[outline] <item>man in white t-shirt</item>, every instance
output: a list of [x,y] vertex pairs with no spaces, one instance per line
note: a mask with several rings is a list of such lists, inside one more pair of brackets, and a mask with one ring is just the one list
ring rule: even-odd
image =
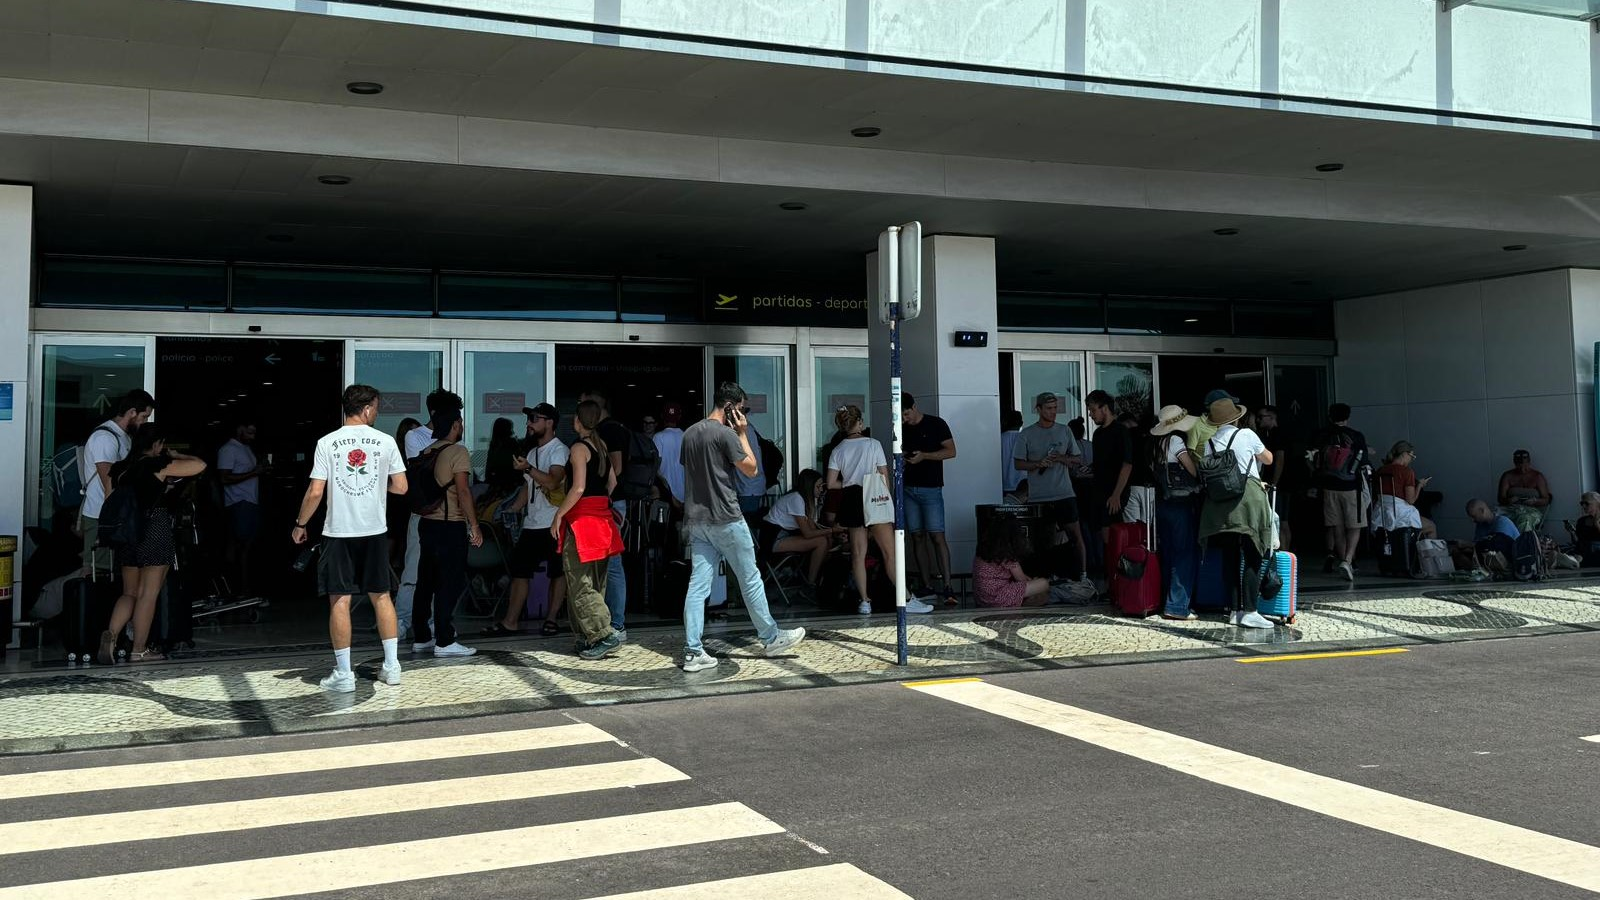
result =
[[313,458],[310,482],[290,537],[295,544],[304,544],[309,536],[306,527],[327,495],[328,511],[323,529],[317,570],[318,592],[330,597],[330,635],[335,657],[335,670],[319,683],[326,691],[353,693],[356,683],[350,661],[351,632],[350,605],[353,593],[367,593],[375,611],[384,657],[380,678],[388,685],[399,685],[401,671],[397,656],[398,625],[391,597],[392,584],[387,537],[387,493],[403,495],[408,491],[404,458],[394,438],[372,427],[378,411],[380,393],[372,386],[353,384],[342,392],[344,426],[318,440]]
[[248,597],[251,591],[249,562],[260,522],[260,476],[267,471],[259,463],[252,446],[258,429],[251,419],[243,419],[235,426],[235,436],[218,448],[217,471],[223,485],[223,501],[229,539],[227,561],[230,567],[237,567],[238,580],[233,587]]
[[684,498],[684,469],[680,458],[684,431],[681,429],[682,407],[676,403],[667,403],[661,415],[662,427],[652,437],[660,458],[659,474],[668,486],[674,506],[681,508]]
[[524,485],[519,499],[526,511],[521,531],[508,559],[508,570],[512,581],[508,605],[502,620],[484,629],[483,634],[491,637],[517,634],[533,579],[538,577],[541,562],[549,582],[548,604],[542,634],[555,635],[564,601],[565,582],[562,558],[551,530],[559,502],[565,495],[569,449],[556,435],[560,417],[556,408],[547,402],[522,410],[527,418],[527,431],[534,444],[526,457],[514,457],[514,465],[524,476]]
[[[395,596],[394,603],[403,637],[410,634],[421,552],[419,526],[421,517],[412,513],[408,518],[404,560],[399,589]],[[434,433],[427,422],[412,428],[406,433],[403,447],[405,461],[413,459],[434,442]],[[428,393],[425,403],[430,423],[434,414],[443,408],[463,409],[464,405],[460,396],[441,388]]]
[[144,390],[135,390],[120,398],[114,409],[115,414],[91,433],[82,451],[84,496],[79,515],[79,530],[83,538],[83,562],[86,570],[109,570],[113,567],[110,548],[96,548],[100,510],[112,487],[109,473],[113,465],[126,457],[131,452],[132,434],[149,419],[155,408],[155,399]]

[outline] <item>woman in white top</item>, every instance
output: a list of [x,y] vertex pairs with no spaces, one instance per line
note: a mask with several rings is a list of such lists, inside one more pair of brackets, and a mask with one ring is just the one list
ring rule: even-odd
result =
[[840,527],[821,527],[817,522],[823,491],[823,474],[813,469],[806,469],[798,475],[795,490],[778,498],[765,516],[762,540],[775,553],[809,554],[806,576],[809,584],[815,585],[834,539],[847,534],[847,529]]
[[[866,567],[869,531],[882,553],[887,573],[895,570],[894,543],[894,526],[892,522],[866,526],[863,485],[869,474],[878,473],[887,481],[889,473],[882,446],[876,441],[863,435],[865,428],[860,408],[852,405],[838,408],[834,422],[845,438],[833,449],[828,461],[827,488],[840,494],[836,523],[848,529],[852,556],[853,575],[859,594],[858,613],[866,615],[871,613]],[[912,609],[912,600],[907,608]]]
[[1272,548],[1274,529],[1271,510],[1264,485],[1260,479],[1261,466],[1271,464],[1273,457],[1255,432],[1236,425],[1246,411],[1225,395],[1209,404],[1205,423],[1217,430],[1202,446],[1201,453],[1207,456],[1231,451],[1239,471],[1246,476],[1243,495],[1229,500],[1216,500],[1207,495],[1202,505],[1199,532],[1200,542],[1222,548],[1224,572],[1241,572],[1240,578],[1225,578],[1233,598],[1234,611],[1229,620],[1231,624],[1254,628],[1272,628],[1273,624],[1257,611],[1263,558]]

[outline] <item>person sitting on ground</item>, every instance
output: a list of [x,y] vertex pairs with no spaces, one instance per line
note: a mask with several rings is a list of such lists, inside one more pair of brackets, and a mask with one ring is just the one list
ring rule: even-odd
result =
[[1431,481],[1431,477],[1418,479],[1412,467],[1417,457],[1414,447],[1410,442],[1402,440],[1394,444],[1381,467],[1376,471],[1377,493],[1370,516],[1371,527],[1391,530],[1408,527],[1420,529],[1420,537],[1426,539],[1435,537],[1437,532],[1435,524],[1420,514],[1415,505],[1421,492]]
[[985,607],[1008,608],[1045,606],[1051,599],[1051,586],[1048,578],[1030,577],[1020,562],[1028,547],[1020,520],[1011,516],[997,516],[990,520],[977,546],[972,569],[974,587],[977,603]]
[[807,585],[815,586],[828,554],[836,540],[848,536],[848,529],[841,527],[822,527],[817,524],[824,491],[824,475],[816,469],[806,469],[798,475],[795,490],[776,499],[764,518],[761,539],[775,553],[808,554],[806,574]]
[[1481,554],[1493,552],[1502,555],[1496,566],[1489,558],[1484,560],[1487,567],[1494,571],[1502,571],[1514,554],[1515,542],[1521,533],[1513,521],[1505,515],[1498,514],[1483,500],[1475,498],[1468,501],[1466,508],[1467,514],[1475,522],[1474,542],[1476,551]]
[[1575,541],[1573,551],[1583,567],[1600,566],[1600,493],[1591,491],[1583,494],[1580,499],[1581,516],[1570,530]]
[[1552,497],[1546,477],[1531,466],[1531,453],[1525,449],[1517,449],[1513,455],[1513,468],[1503,473],[1499,479],[1498,500],[1502,514],[1508,517],[1521,531],[1538,530],[1542,525]]

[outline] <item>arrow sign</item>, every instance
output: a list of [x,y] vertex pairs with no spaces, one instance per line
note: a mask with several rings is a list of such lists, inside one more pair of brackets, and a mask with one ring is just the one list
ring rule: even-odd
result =
[[107,411],[111,405],[109,398],[106,393],[102,390],[95,401],[94,406],[96,410],[103,413]]
[[277,365],[281,358],[275,353],[271,353],[264,358],[264,362],[269,365]]

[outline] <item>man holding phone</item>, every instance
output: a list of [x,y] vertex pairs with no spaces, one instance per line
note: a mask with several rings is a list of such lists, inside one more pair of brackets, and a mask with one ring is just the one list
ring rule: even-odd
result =
[[1042,507],[1047,520],[1053,523],[1058,533],[1055,540],[1057,546],[1070,541],[1073,545],[1072,557],[1054,560],[1053,574],[1077,580],[1083,576],[1084,556],[1083,539],[1079,524],[1079,511],[1070,473],[1071,468],[1082,461],[1082,447],[1067,426],[1056,421],[1060,405],[1058,396],[1046,390],[1037,396],[1035,404],[1038,421],[1021,432],[1015,444],[1014,467],[1028,476],[1030,503]]
[[719,660],[705,651],[702,641],[706,603],[715,574],[725,560],[740,584],[745,606],[758,631],[764,655],[775,656],[797,645],[805,636],[804,628],[780,629],[768,610],[765,589],[755,557],[754,542],[738,501],[735,473],[751,478],[758,469],[743,408],[748,396],[738,383],[724,381],[717,389],[711,414],[684,432],[681,459],[684,468],[685,520],[691,548],[692,570],[684,608],[686,640],[683,668],[686,674],[716,667]]

